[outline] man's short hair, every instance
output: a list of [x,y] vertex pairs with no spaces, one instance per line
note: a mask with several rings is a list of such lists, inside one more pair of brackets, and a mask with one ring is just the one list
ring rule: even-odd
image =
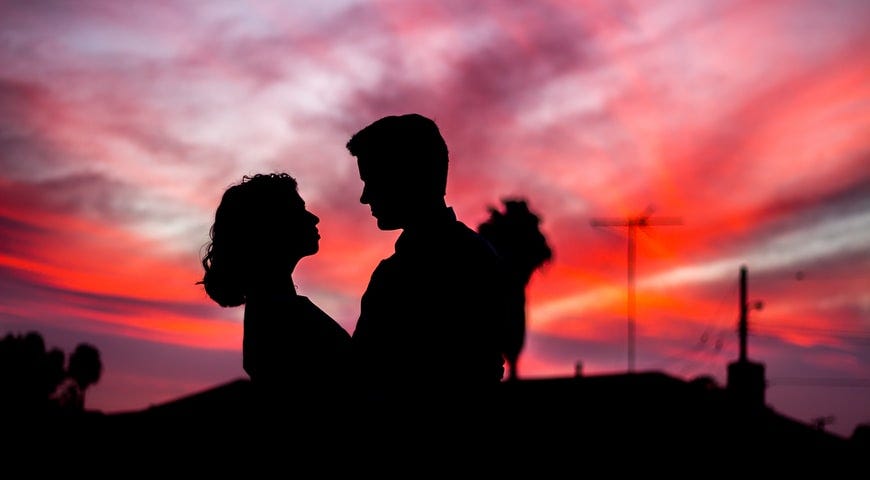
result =
[[419,186],[428,184],[444,195],[446,190],[448,163],[448,148],[435,121],[415,113],[396,116],[386,116],[372,123],[353,135],[346,145],[349,152],[356,157],[363,157],[393,171],[402,178],[407,178]]

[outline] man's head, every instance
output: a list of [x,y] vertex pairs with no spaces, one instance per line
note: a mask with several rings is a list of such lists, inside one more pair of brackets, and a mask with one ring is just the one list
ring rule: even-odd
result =
[[361,203],[370,205],[373,216],[377,219],[379,228],[387,231],[406,227],[420,212],[442,204],[446,189],[448,162],[448,148],[436,124],[430,119],[418,114],[382,117],[353,135],[346,146],[350,153],[357,158],[360,176],[364,183]]

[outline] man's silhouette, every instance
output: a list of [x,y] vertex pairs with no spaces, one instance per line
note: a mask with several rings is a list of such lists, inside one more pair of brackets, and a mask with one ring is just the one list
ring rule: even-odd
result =
[[491,393],[500,382],[504,373],[504,360],[501,353],[503,309],[505,305],[504,271],[497,253],[485,239],[457,219],[453,209],[445,203],[448,162],[448,149],[438,127],[432,120],[417,114],[383,117],[352,136],[345,146],[356,159],[364,186],[360,201],[368,205],[381,230],[402,230],[391,256],[381,261],[373,273],[361,301],[361,312],[352,337],[358,376],[364,396],[377,405],[438,407],[467,406]]

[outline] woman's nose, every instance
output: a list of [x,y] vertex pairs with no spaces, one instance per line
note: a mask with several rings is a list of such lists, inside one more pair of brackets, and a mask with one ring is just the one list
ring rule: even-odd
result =
[[307,213],[312,221],[313,224],[316,225],[318,224],[320,220],[318,216],[309,211]]
[[369,202],[369,189],[364,185],[361,196],[360,197],[360,203],[363,204],[368,204]]

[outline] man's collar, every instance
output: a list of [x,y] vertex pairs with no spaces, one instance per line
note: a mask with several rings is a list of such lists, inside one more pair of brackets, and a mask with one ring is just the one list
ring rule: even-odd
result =
[[457,219],[454,209],[448,206],[426,216],[420,222],[405,228],[398,238],[395,244],[396,251],[398,251],[406,245],[429,238],[434,234],[445,229],[446,227],[455,223]]

